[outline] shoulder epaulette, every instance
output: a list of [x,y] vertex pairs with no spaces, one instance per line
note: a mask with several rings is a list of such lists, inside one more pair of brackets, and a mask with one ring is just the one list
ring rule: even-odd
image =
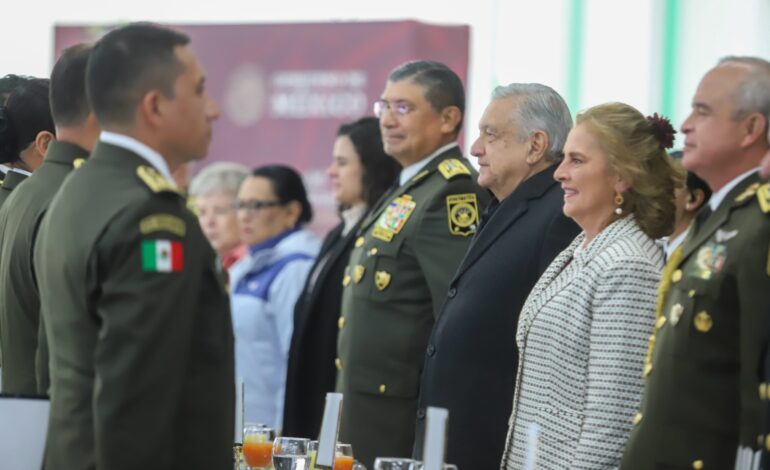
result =
[[171,183],[165,178],[154,168],[144,165],[142,165],[137,168],[137,175],[154,193],[163,192],[172,192],[177,194],[181,194],[177,187]]
[[758,188],[756,192],[758,201],[762,212],[766,214],[770,212],[770,183],[766,183]]
[[448,159],[443,161],[439,164],[438,169],[445,178],[445,179],[449,180],[453,178],[458,175],[471,175],[471,171],[463,162],[458,159]]

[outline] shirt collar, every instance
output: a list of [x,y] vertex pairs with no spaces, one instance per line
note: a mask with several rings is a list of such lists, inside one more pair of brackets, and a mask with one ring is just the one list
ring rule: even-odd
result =
[[28,171],[18,168],[11,168],[8,170],[14,172],[27,176],[31,176],[32,173]]
[[715,212],[727,194],[741,182],[760,169],[756,167],[738,176],[732,180],[715,193],[713,193],[709,201],[709,205],[712,211]]
[[671,255],[676,249],[684,240],[689,230],[689,228],[674,238],[667,240],[664,249],[666,254],[666,258],[669,259]]
[[175,183],[167,163],[163,156],[145,144],[134,138],[125,135],[107,131],[102,131],[99,138],[100,141],[126,149],[140,156],[154,167],[170,183],[175,185]]
[[399,180],[399,184],[402,185],[418,174],[426,165],[436,157],[446,151],[454,147],[458,147],[457,142],[452,142],[439,148],[425,158],[417,162],[403,168],[400,174]]

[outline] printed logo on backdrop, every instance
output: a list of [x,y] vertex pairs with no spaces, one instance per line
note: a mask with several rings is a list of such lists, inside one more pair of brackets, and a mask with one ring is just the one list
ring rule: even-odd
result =
[[276,71],[266,80],[266,75],[256,64],[241,64],[232,71],[225,86],[224,109],[227,116],[233,123],[243,127],[253,125],[263,118],[269,104],[269,117],[273,119],[326,119],[357,118],[366,114],[368,101],[366,93],[367,77],[364,70],[314,70]]

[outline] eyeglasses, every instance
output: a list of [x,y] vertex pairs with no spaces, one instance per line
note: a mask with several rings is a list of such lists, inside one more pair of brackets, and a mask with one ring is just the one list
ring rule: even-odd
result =
[[283,203],[279,201],[270,201],[248,200],[236,200],[233,205],[234,209],[239,210],[257,211],[261,209],[283,205]]
[[400,116],[404,116],[415,109],[415,106],[405,101],[396,101],[392,103],[382,99],[374,102],[373,107],[373,112],[376,117],[381,118],[386,110],[390,110]]

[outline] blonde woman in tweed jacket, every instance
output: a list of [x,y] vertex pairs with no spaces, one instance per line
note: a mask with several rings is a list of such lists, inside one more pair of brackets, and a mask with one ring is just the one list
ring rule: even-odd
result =
[[504,469],[617,469],[640,400],[643,366],[655,315],[657,287],[663,265],[663,253],[654,240],[672,231],[674,215],[674,188],[680,178],[665,150],[673,141],[674,130],[668,122],[656,116],[647,118],[630,106],[617,102],[594,107],[579,115],[565,145],[565,158],[554,175],[565,191],[564,213],[575,220],[584,231],[555,259],[532,290],[520,314],[516,339],[520,354],[509,433],[502,465]]

